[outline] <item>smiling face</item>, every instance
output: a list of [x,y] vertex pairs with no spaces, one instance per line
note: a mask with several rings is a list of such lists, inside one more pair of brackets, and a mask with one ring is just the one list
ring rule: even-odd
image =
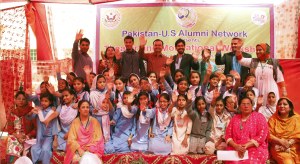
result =
[[27,105],[27,100],[24,94],[19,94],[15,99],[15,103],[17,107],[23,107]]
[[153,44],[153,46],[154,52],[160,54],[162,51],[163,47],[163,43],[160,41],[155,41]]
[[291,111],[291,108],[287,100],[285,99],[281,99],[283,100],[279,101],[277,105],[278,111],[280,115],[281,116],[286,117],[288,116],[290,111]]
[[129,80],[131,86],[135,88],[139,86],[139,79],[135,76],[131,76]]
[[107,60],[108,59],[113,59],[115,56],[115,52],[114,48],[111,47],[107,48],[106,53]]
[[234,51],[234,53],[242,47],[243,43],[241,40],[237,39],[233,39],[231,42],[231,48],[233,53]]
[[185,48],[185,47],[184,43],[181,42],[177,44],[176,47],[175,47],[179,55],[180,54],[184,54]]
[[65,104],[69,106],[73,101],[74,99],[74,95],[71,94],[67,91],[63,91],[62,93],[62,97]]
[[233,78],[228,76],[226,78],[226,88],[232,88],[233,84]]
[[62,79],[58,81],[58,90],[60,90],[60,91],[66,88],[67,86],[64,80],[62,80]]
[[256,53],[257,57],[260,61],[264,61],[266,59],[265,52],[261,46],[256,46]]
[[150,73],[148,79],[149,77],[149,79],[152,83],[156,82],[157,78],[155,73]]
[[162,110],[166,110],[169,105],[169,101],[164,97],[160,97],[159,100],[159,105]]
[[87,53],[89,49],[89,43],[85,41],[82,41],[80,44],[80,51],[84,53]]
[[212,77],[214,78],[210,79],[210,85],[214,87],[217,87],[219,82],[219,78],[217,77]]
[[118,79],[116,80],[115,81],[116,90],[120,91],[118,92],[123,92],[124,90],[125,84],[123,83],[124,82],[119,79]]

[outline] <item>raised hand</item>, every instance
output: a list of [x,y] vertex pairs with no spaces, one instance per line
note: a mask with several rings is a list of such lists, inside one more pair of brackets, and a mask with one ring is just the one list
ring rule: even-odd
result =
[[212,73],[212,67],[210,63],[208,63],[208,67],[207,68],[206,73],[209,77]]
[[177,102],[177,99],[178,97],[174,91],[172,94],[172,102],[175,103]]
[[55,93],[55,89],[53,85],[51,84],[46,84],[46,87],[48,91],[52,94],[54,94]]
[[239,73],[237,71],[233,70],[232,71],[231,69],[230,74],[233,75],[236,80],[240,80],[240,78],[241,78]]
[[159,73],[159,77],[162,78],[164,78],[166,74],[166,68],[162,67]]
[[187,93],[187,95],[188,101],[192,101],[192,96],[193,98],[192,93],[190,89]]
[[78,41],[82,38],[83,34],[83,29],[80,29],[78,33],[77,31],[75,38],[75,41]]
[[168,57],[170,58],[167,58],[166,63],[166,65],[171,65],[173,61],[174,61],[172,57]]
[[115,50],[115,54],[116,60],[120,60],[122,57],[122,55],[119,49],[120,48],[116,48]]
[[217,99],[220,95],[220,93],[218,89],[219,88],[216,88],[213,93],[213,99]]
[[257,98],[257,105],[262,105],[264,100],[263,95],[259,95]]
[[198,61],[200,53],[200,50],[199,49],[195,49],[197,50],[192,53],[192,57],[194,58],[194,61]]
[[38,114],[39,109],[36,107],[34,107],[31,111],[32,113],[37,114]]
[[139,37],[140,45],[141,46],[145,46],[147,43],[147,41],[144,35],[142,35]]
[[105,55],[103,51],[102,50],[100,54],[102,59],[102,60],[106,59]]
[[216,51],[219,52],[223,51],[224,47],[224,45],[222,41],[222,40],[218,42],[216,46]]
[[92,69],[89,65],[85,65],[83,68],[83,69],[85,73],[85,74],[89,75],[92,71]]

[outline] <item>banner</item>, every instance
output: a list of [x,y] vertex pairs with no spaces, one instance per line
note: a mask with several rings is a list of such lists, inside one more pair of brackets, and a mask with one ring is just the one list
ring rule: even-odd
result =
[[97,6],[97,27],[96,52],[105,51],[106,46],[113,46],[123,51],[125,50],[123,40],[125,36],[129,35],[134,37],[135,41],[135,49],[138,50],[139,46],[139,36],[144,35],[147,39],[146,52],[153,52],[152,43],[155,39],[161,39],[164,43],[164,54],[168,56],[176,55],[176,51],[174,43],[177,39],[181,38],[186,41],[186,52],[191,53],[197,49],[209,48],[212,52],[212,58],[214,58],[215,50],[215,46],[221,39],[224,44],[224,52],[230,51],[230,45],[232,37],[238,37],[244,39],[243,51],[251,54],[255,54],[255,45],[264,41],[272,46],[272,53],[274,48],[273,27],[273,9],[272,5],[245,5],[241,6],[233,5],[217,5],[165,3],[154,3],[152,4],[127,4],[105,5],[102,4]]

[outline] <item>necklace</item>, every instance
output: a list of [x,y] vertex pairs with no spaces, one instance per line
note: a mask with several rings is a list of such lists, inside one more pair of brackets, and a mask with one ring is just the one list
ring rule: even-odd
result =
[[88,116],[88,119],[86,125],[84,126],[82,122],[80,118],[81,117],[79,117],[81,125],[85,127],[84,128],[86,129],[89,123],[90,118]]
[[263,64],[261,61],[260,63],[262,71],[262,73],[260,77],[260,80],[264,80],[264,69],[267,65],[268,63],[268,59],[263,66]]
[[243,127],[243,122],[246,122],[249,117],[251,114],[250,115],[243,119],[244,118],[241,118],[240,125],[240,130],[243,130],[244,126]]

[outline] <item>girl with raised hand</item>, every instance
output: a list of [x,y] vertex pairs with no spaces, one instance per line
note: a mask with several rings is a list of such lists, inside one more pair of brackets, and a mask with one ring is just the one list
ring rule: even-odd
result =
[[190,77],[189,78],[190,84],[189,91],[191,92],[192,96],[192,101],[194,101],[197,96],[202,96],[201,89],[200,80],[201,82],[201,76],[199,72],[195,71],[191,71],[190,73]]
[[130,146],[132,151],[146,151],[148,150],[148,146],[149,140],[148,131],[150,127],[150,121],[155,115],[155,110],[149,107],[149,101],[150,103],[149,96],[146,92],[140,92],[138,96],[138,105],[139,107],[138,112],[136,116],[137,119],[136,124],[135,133],[131,140],[130,138],[129,140],[129,144],[132,140],[132,142]]
[[36,164],[39,160],[40,161],[44,164],[49,164],[52,156],[52,144],[53,140],[54,132],[57,131],[57,119],[52,120],[47,126],[42,122],[49,117],[53,112],[52,108],[54,100],[54,96],[48,93],[42,93],[40,97],[41,102],[40,111],[37,107],[32,110],[27,118],[32,119],[37,118],[37,139],[36,144],[32,146],[31,151],[32,162]]
[[90,99],[88,86],[85,83],[83,78],[81,77],[78,77],[74,78],[73,82],[73,86],[74,90],[76,93],[76,101],[79,102],[81,100],[85,100],[89,101]]
[[111,125],[115,125],[114,127],[114,131],[112,134],[111,140],[107,143],[105,145],[105,152],[106,154],[115,153],[119,153],[130,152],[130,146],[128,140],[131,140],[133,135],[135,132],[135,123],[136,119],[135,115],[137,111],[137,106],[133,105],[132,104],[134,97],[130,91],[125,91],[122,95],[122,101],[118,103],[118,105],[115,112],[114,113],[113,118],[110,123]]
[[161,93],[159,99],[159,107],[155,107],[155,116],[153,120],[153,123],[150,128],[149,133],[150,140],[149,141],[149,151],[155,153],[153,154],[158,154],[167,155],[171,153],[172,147],[172,143],[173,123],[171,116],[171,115],[168,109],[172,109],[174,105],[170,100],[170,96],[166,93]]
[[76,95],[74,91],[69,89],[64,89],[62,92],[63,104],[65,105],[60,105],[55,112],[57,112],[60,125],[60,127],[58,131],[54,133],[54,137],[53,148],[55,150],[65,151],[66,147],[66,142],[68,138],[68,132],[70,128],[70,126],[72,122],[76,117],[78,113],[78,110],[75,108],[73,106],[75,102],[75,97]]
[[225,101],[221,98],[217,92],[214,96],[214,98],[213,102],[210,107],[209,110],[210,115],[212,116],[213,122],[211,133],[211,138],[212,139],[207,142],[206,141],[204,152],[205,150],[205,154],[214,154],[216,150],[225,150],[227,146],[226,142],[225,141],[225,132],[226,128],[230,121],[232,117],[231,116],[225,109]]
[[173,107],[171,111],[171,117],[172,115],[174,121],[172,139],[172,149],[171,153],[172,155],[177,154],[187,154],[189,150],[189,146],[190,146],[189,141],[192,128],[192,121],[189,117],[185,109],[187,104],[187,96],[182,94],[178,94],[177,100],[176,98],[176,94],[172,94],[172,100],[173,102],[177,102],[177,107]]
[[118,108],[120,104],[121,105],[123,100],[123,96],[124,92],[128,90],[126,84],[126,79],[122,77],[117,77],[119,78],[115,79],[114,84],[115,84],[115,88],[113,100],[115,106],[116,105]]
[[[206,109],[206,105],[207,105],[204,97],[200,96],[196,98],[194,102],[194,110],[191,104],[188,108],[186,108],[187,113],[189,117],[192,121],[192,128],[190,136],[190,142],[189,153],[191,153],[196,154],[194,153],[204,154],[205,149],[205,145],[210,139],[211,132],[211,128],[213,123],[213,121],[210,114],[208,113]],[[191,100],[191,93],[188,93],[188,98],[190,102]]]
[[90,94],[90,100],[92,112],[92,116],[96,118],[99,122],[101,125],[103,131],[103,135],[106,143],[110,138],[110,120],[109,113],[113,108],[113,107],[110,100],[112,96],[111,93],[112,86],[111,84],[107,85],[105,77],[103,75],[99,75],[94,78]]

